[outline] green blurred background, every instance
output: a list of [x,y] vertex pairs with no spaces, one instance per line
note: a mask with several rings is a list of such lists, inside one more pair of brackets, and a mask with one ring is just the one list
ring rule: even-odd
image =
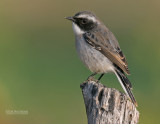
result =
[[[80,61],[75,50],[74,36],[70,22],[64,19],[64,17],[73,15],[79,11],[86,10],[93,11],[109,28],[113,32],[117,38],[123,51],[126,55],[131,73],[129,77],[134,87],[134,93],[139,105],[138,109],[140,112],[140,124],[158,124],[160,120],[159,116],[160,106],[160,79],[159,75],[160,67],[160,34],[160,1],[156,0],[149,1],[143,0],[139,1],[139,0],[130,1],[126,0],[98,0],[94,1],[78,0],[80,1],[72,0],[65,1],[63,0],[0,0],[0,124],[87,124],[87,120],[81,91],[79,87],[82,82],[91,74]],[[107,86],[116,88],[123,91],[114,74],[106,74],[101,82]],[[4,112],[7,110],[28,110],[28,115],[9,115]]]

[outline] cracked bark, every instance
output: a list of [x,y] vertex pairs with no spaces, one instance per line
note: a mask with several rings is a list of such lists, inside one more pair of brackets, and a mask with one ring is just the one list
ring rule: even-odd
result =
[[94,81],[89,81],[82,84],[81,83],[81,87],[83,95],[88,120],[88,124],[137,124],[139,119],[139,113],[134,105],[129,101],[127,96],[123,93],[113,88],[108,88],[103,85],[104,84],[97,83]]

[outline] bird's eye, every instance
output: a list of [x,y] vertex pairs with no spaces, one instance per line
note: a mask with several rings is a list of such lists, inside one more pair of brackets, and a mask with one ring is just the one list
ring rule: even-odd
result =
[[83,23],[81,24],[86,24],[87,22],[86,18],[85,20],[84,18],[81,22]]

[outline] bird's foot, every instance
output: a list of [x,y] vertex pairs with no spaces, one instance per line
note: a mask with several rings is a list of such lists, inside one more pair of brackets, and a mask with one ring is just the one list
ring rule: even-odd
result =
[[94,81],[94,79],[95,81],[94,76],[89,76],[87,79],[87,81]]
[[88,77],[87,80],[88,81],[95,81],[94,76],[98,73],[94,73]]
[[98,80],[96,80],[96,83],[100,83],[100,81]]

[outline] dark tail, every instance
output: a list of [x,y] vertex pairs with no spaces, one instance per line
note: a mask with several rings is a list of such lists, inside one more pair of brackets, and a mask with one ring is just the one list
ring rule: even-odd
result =
[[125,92],[128,96],[135,106],[138,106],[133,94],[131,90],[132,88],[132,86],[129,80],[125,75],[124,73],[118,70],[117,69],[115,73],[121,85]]

